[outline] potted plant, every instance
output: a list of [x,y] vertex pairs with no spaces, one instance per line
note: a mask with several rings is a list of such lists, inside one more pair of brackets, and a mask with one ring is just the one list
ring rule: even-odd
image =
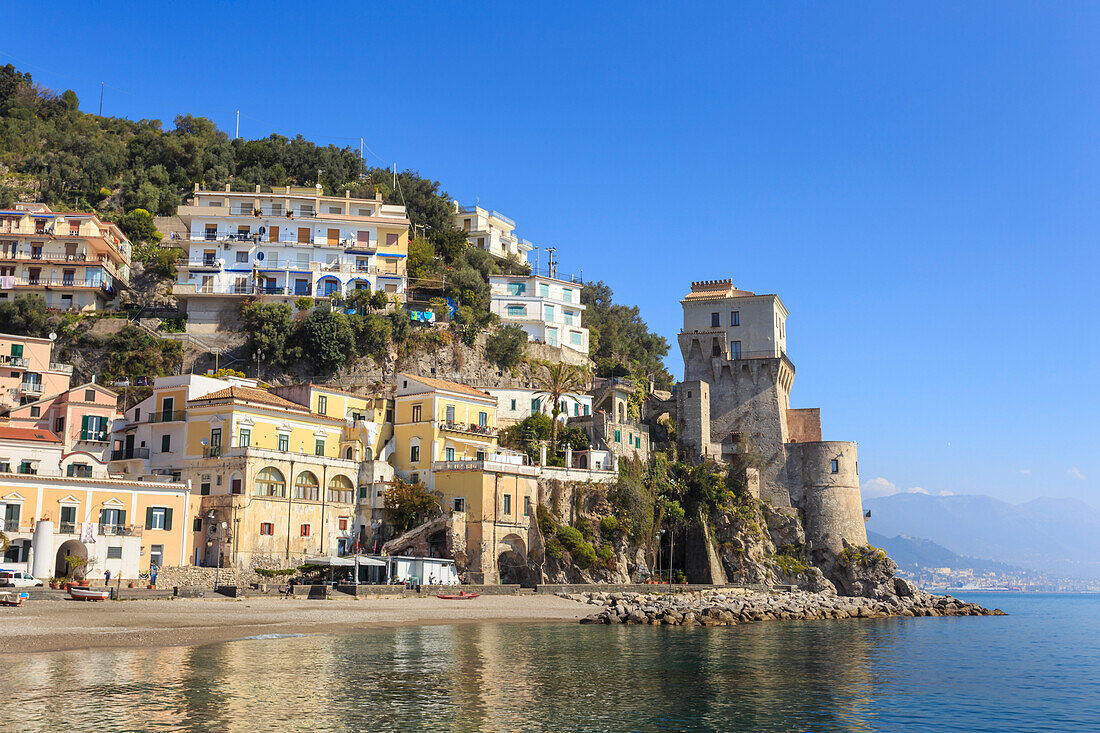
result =
[[72,574],[73,580],[66,584],[66,586],[88,587],[90,583],[86,578],[86,574],[94,566],[94,561],[87,558],[74,555],[69,555],[64,559]]
[[51,575],[48,579],[48,584],[51,589],[56,589],[60,586],[59,579]]

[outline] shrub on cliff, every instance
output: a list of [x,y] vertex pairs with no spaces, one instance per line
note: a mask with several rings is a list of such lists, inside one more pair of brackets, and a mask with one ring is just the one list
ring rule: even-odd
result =
[[582,568],[591,568],[597,561],[598,557],[595,548],[590,544],[586,542],[580,542],[571,552],[572,558],[575,564]]
[[611,536],[617,532],[619,528],[619,524],[618,519],[614,516],[608,516],[600,519],[600,529],[603,534],[607,536]]
[[518,364],[526,351],[527,335],[520,327],[512,325],[507,325],[499,328],[486,339],[485,348],[486,357],[492,362],[504,369],[510,369]]
[[304,353],[316,369],[322,372],[331,372],[355,357],[355,339],[346,314],[318,308],[312,311],[309,316],[300,326],[301,341]]
[[584,538],[581,532],[573,527],[567,526],[563,526],[557,529],[557,538],[564,547],[571,552],[577,549],[580,545],[584,543]]

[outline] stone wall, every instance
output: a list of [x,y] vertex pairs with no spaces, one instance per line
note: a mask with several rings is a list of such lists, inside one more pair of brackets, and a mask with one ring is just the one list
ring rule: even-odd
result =
[[786,409],[786,418],[788,434],[788,442],[817,442],[822,441],[820,408]]

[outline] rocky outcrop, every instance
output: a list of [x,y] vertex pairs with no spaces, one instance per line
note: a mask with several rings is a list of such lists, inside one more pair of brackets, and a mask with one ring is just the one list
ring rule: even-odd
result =
[[859,596],[853,597],[838,596],[834,593],[813,593],[801,591],[782,593],[734,589],[716,589],[703,591],[674,594],[633,593],[608,593],[558,594],[564,597],[598,607],[596,612],[582,619],[580,623],[727,626],[769,620],[795,620],[936,616],[995,616],[1006,615],[999,609],[992,610],[948,596],[937,596],[919,591],[907,596],[897,594],[883,600]]

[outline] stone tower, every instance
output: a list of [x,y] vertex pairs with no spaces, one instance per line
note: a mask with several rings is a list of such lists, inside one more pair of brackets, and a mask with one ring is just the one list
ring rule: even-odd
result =
[[862,546],[867,543],[858,481],[855,442],[821,441],[820,415],[817,409],[790,409],[789,397],[796,369],[786,353],[785,326],[788,312],[777,294],[760,295],[735,288],[731,280],[692,282],[691,292],[683,299],[684,325],[678,339],[684,362],[684,380],[676,388],[678,440],[686,454],[727,462],[739,453],[752,453],[759,466],[760,496],[776,506],[802,510],[809,547],[840,552],[844,541]]

